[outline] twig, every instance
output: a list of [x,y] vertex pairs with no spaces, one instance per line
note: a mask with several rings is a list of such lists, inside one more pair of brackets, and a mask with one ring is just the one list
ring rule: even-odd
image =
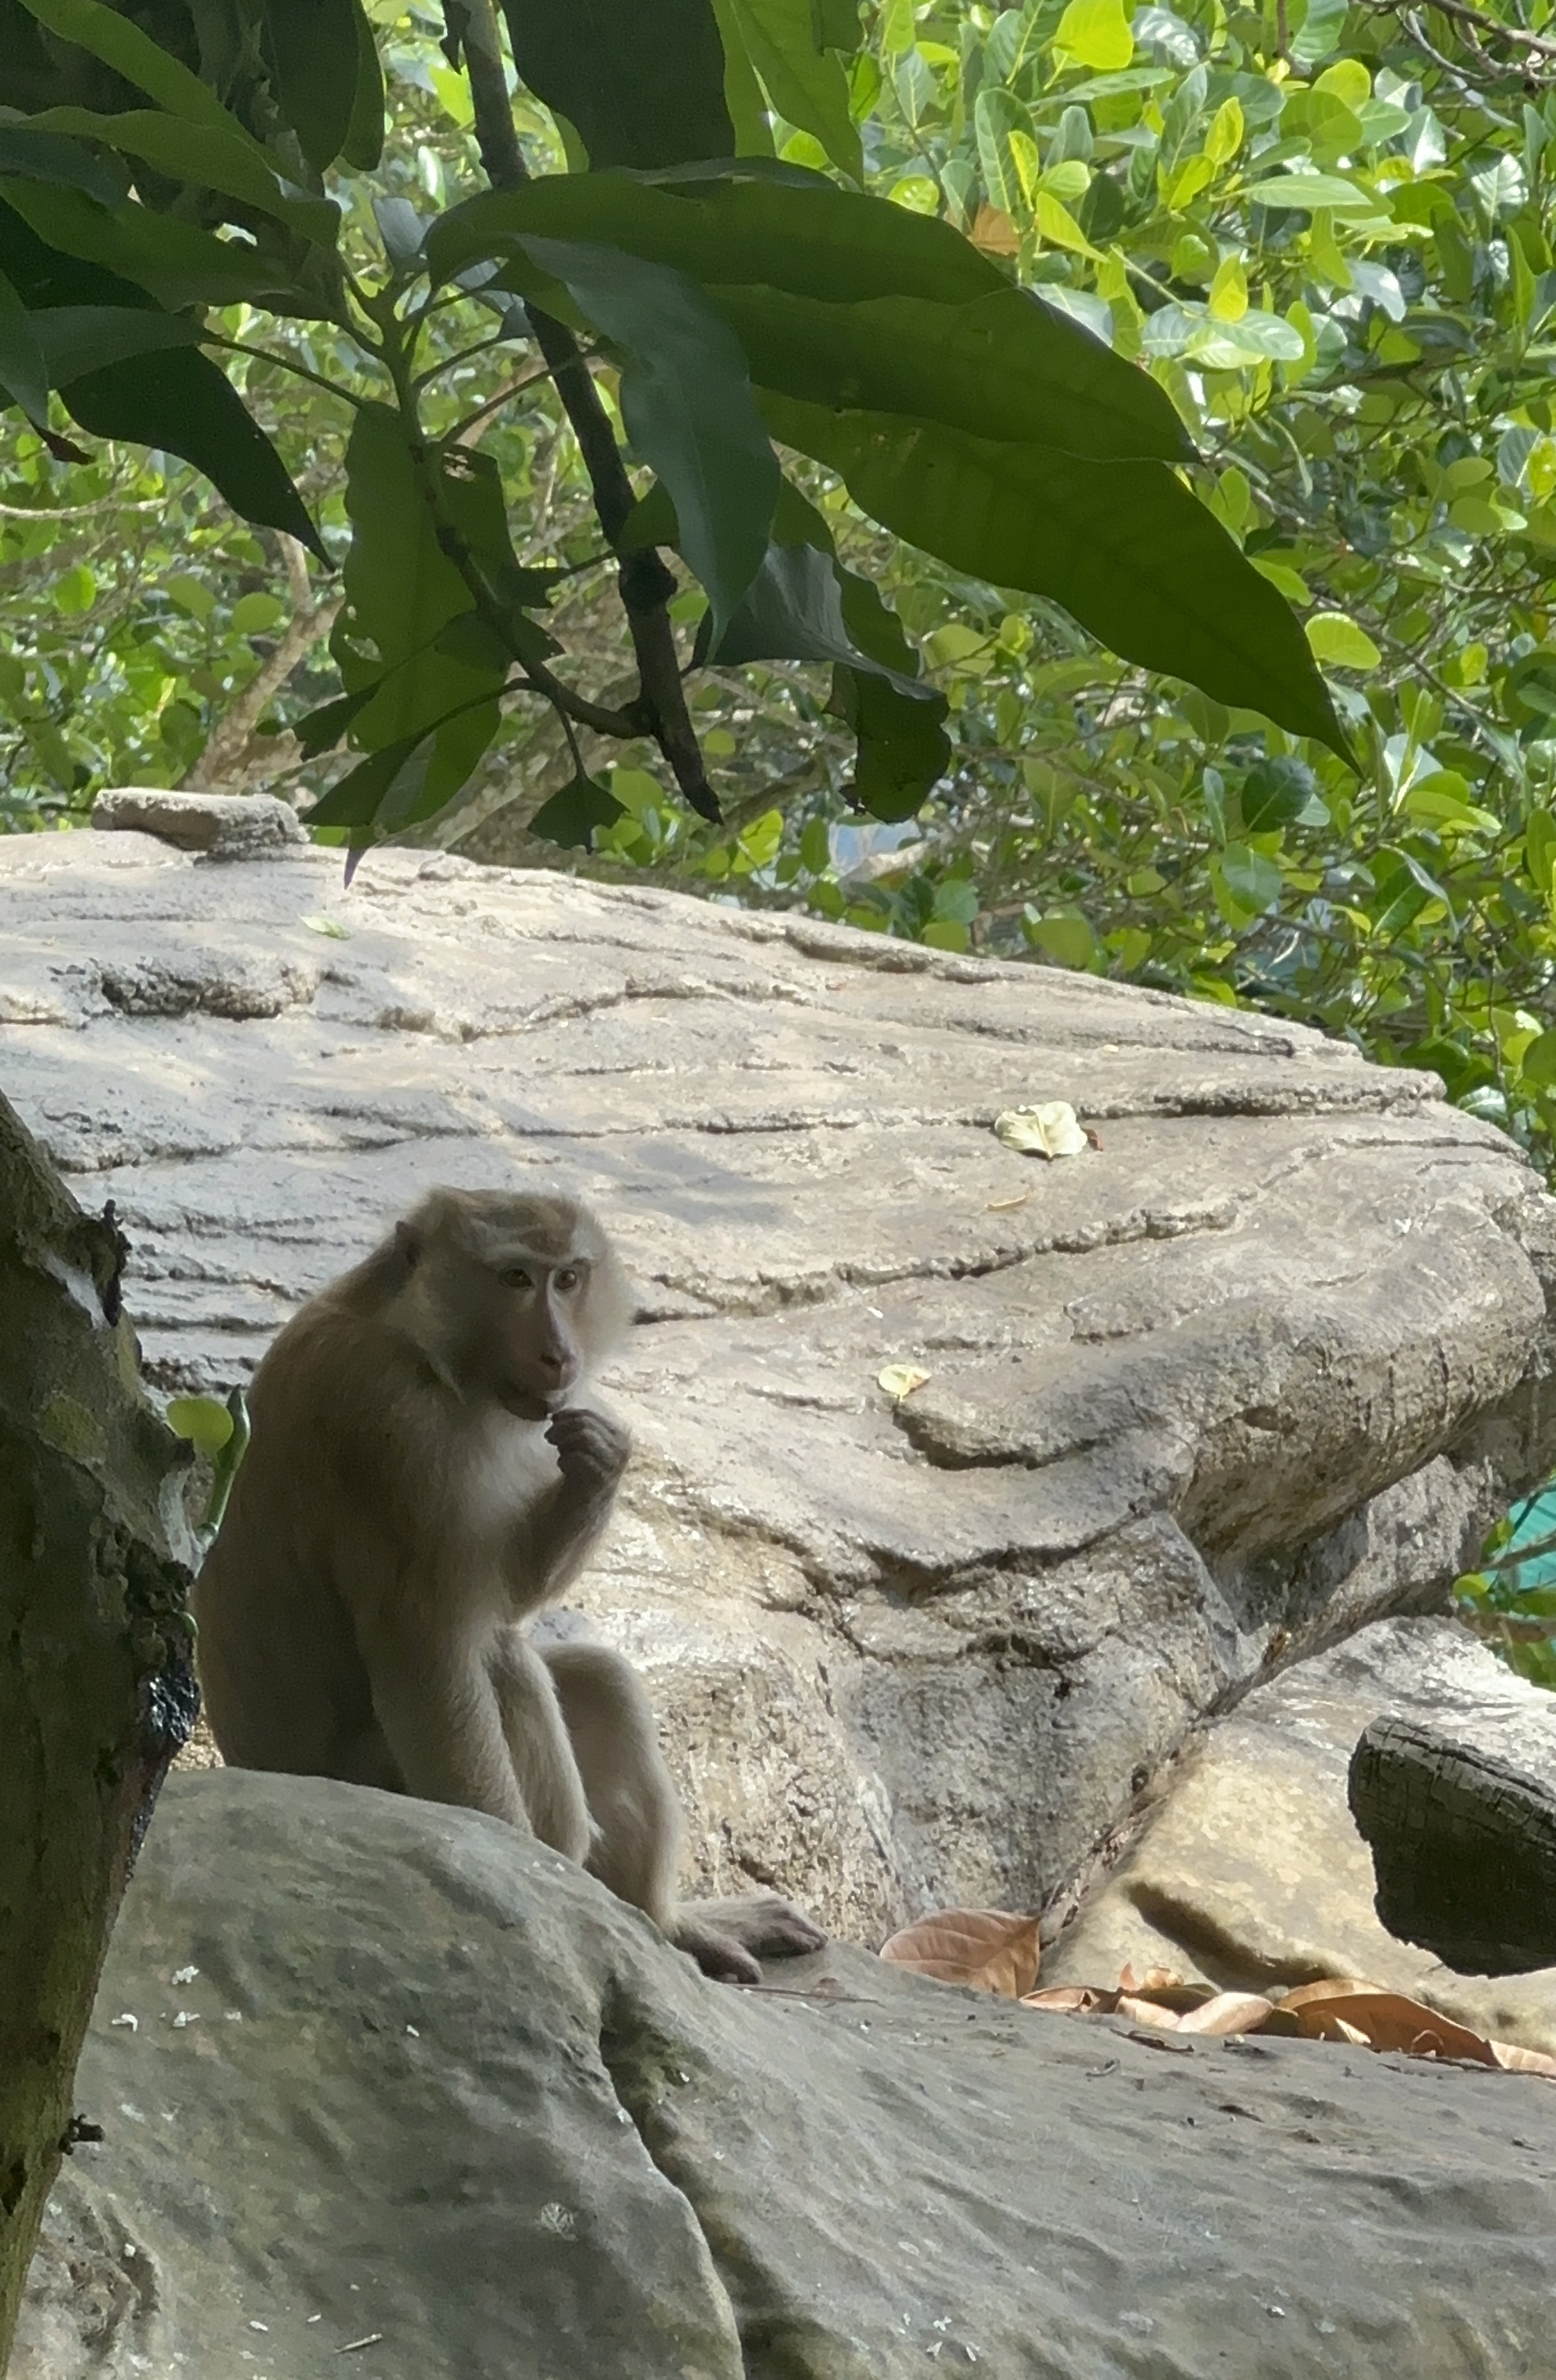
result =
[[272,699],[315,643],[331,629],[345,597],[334,593],[313,604],[304,552],[298,540],[285,532],[277,532],[293,599],[293,617],[275,650],[215,726],[198,758],[181,782],[186,790],[212,790],[239,775],[256,727]]
[[[620,557],[618,584],[639,671],[639,694],[629,709],[627,734],[650,734],[662,750],[686,799],[699,815],[717,824],[722,812],[708,778],[687,704],[667,606],[676,583],[656,550],[646,549]],[[578,344],[567,327],[534,305],[526,305],[527,316],[578,442],[602,527],[614,548],[636,499],[611,423]],[[472,96],[477,143],[487,176],[494,188],[514,188],[529,178],[514,126],[492,0],[444,0],[450,48],[462,46]]]

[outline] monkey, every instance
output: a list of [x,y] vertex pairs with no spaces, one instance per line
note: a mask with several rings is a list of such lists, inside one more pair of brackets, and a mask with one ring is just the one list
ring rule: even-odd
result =
[[193,1595],[201,1682],[216,1745],[230,1766],[337,1779],[488,1813],[582,1865],[719,1979],[760,1982],[761,1959],[819,1949],[826,1938],[792,1905],[773,1896],[680,1906],[675,1895],[682,1816],[642,1681],[622,1654],[593,1642],[533,1643],[528,1625],[578,1576],[603,1535],[630,1449],[626,1431],[591,1401],[593,1376],[624,1338],[632,1312],[626,1272],[601,1223],[577,1197],[440,1188],[430,1192],[365,1259],[302,1305],[261,1358],[250,1387],[249,1447]]

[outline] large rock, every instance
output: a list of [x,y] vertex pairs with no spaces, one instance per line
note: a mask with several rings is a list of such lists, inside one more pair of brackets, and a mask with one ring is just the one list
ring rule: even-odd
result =
[[[276,1325],[429,1183],[582,1184],[609,1213],[642,1284],[642,1320],[614,1380],[639,1443],[620,1524],[583,1600],[647,1671],[691,1809],[698,1876],[713,1891],[772,1878],[860,1939],[933,1902],[1035,1904],[1069,1874],[1196,1721],[1279,1663],[1380,1614],[1438,1602],[1507,1490],[1556,1463],[1545,1284],[1556,1267],[1552,1204],[1506,1137],[1441,1103],[1431,1076],[1380,1070],[1306,1030],[1053,970],[966,960],[807,920],[398,852],[369,856],[346,892],[337,854],[292,849],[235,868],[128,832],[0,842],[0,1064],[6,1087],[90,1199],[114,1198],[133,1246],[127,1293],[156,1383],[222,1390],[247,1373]],[[995,1141],[1000,1109],[1067,1098],[1099,1128],[1101,1148],[1046,1166]],[[930,1383],[894,1406],[875,1376],[896,1361],[927,1370]]]
[[1409,1995],[1481,2033],[1556,2055],[1556,1968],[1489,1977],[1460,1973],[1433,1952],[1388,1933],[1376,1911],[1374,1864],[1347,1805],[1347,1770],[1359,1735],[1381,1718],[1421,1724],[1523,1770],[1556,1779],[1556,1696],[1515,1678],[1454,1621],[1420,1618],[1380,1622],[1256,1689],[1190,1749],[1140,1835],[1044,1955],[1043,1982],[1115,1984],[1123,1966],[1167,1968],[1185,1980],[1237,1990],[1282,1989],[1327,1977],[1357,1976]]
[[1556,2089],[1520,2076],[1284,2042],[1180,2045],[983,2000],[837,1950],[776,1973],[768,1996],[714,1985],[581,1873],[486,1819],[328,1783],[223,1774],[171,1782],[113,1946],[77,2098],[107,2139],[78,2150],[52,2208],[12,2379],[322,2380],[903,2380],[977,2365],[993,2380],[1528,2380],[1550,2370]]

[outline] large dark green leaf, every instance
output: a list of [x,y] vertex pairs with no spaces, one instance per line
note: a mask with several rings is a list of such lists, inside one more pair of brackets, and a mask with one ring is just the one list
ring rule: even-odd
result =
[[857,180],[863,176],[860,134],[850,112],[848,82],[839,59],[824,45],[812,0],[731,0],[743,43],[778,113],[790,124],[812,135],[835,166]]
[[575,776],[538,809],[529,823],[529,831],[564,848],[591,849],[595,831],[613,824],[625,814],[625,808],[602,783],[582,772]]
[[434,280],[444,281],[481,260],[504,258],[514,243],[534,236],[600,242],[675,268],[707,285],[756,284],[833,303],[847,303],[892,296],[918,296],[954,307],[1011,286],[1003,274],[949,225],[871,197],[843,191],[815,177],[770,179],[755,159],[747,167],[669,188],[619,173],[541,177],[518,188],[483,193],[449,212],[430,228],[425,247]]
[[199,345],[200,325],[188,318],[134,307],[88,306],[38,310],[30,318],[47,365],[51,386],[63,387],[86,374],[133,358]]
[[744,356],[736,339],[690,279],[606,247],[530,238],[526,250],[567,287],[580,310],[625,355],[620,391],[623,418],[634,448],[663,481],[675,504],[686,559],[708,592],[718,636],[761,565],[779,486],[778,465],[755,403]]
[[24,123],[0,123],[0,176],[15,175],[76,188],[110,208],[119,203],[126,195],[128,178],[116,160],[105,161],[77,143],[55,134],[37,131]]
[[0,273],[0,396],[16,403],[36,426],[47,426],[50,379],[46,360],[34,324],[17,290],[6,276]]
[[[71,380],[64,403],[77,422],[91,434],[174,452],[201,469],[242,518],[294,534],[326,562],[330,559],[273,443],[249,416],[230,382],[209,358],[182,346],[167,352],[140,355]],[[9,207],[0,204],[0,247],[9,273],[28,309],[137,309],[158,320],[158,311],[137,285],[107,270],[52,249]],[[66,190],[52,194],[72,200],[79,195]]]
[[351,0],[357,29],[358,51],[352,108],[342,152],[346,162],[359,171],[372,172],[380,162],[383,146],[385,101],[383,75],[372,27],[359,0]]
[[[347,449],[346,508],[354,535],[344,571],[347,607],[336,624],[332,644],[351,692],[377,679],[374,693],[351,722],[356,741],[374,752],[408,739],[415,744],[449,715],[494,697],[508,676],[509,658],[476,614],[474,592],[441,544],[431,494],[447,508],[443,469],[435,454],[417,463],[400,414],[376,403],[359,408]],[[468,504],[502,503],[495,474],[461,486]],[[463,731],[449,739],[449,749],[462,748]],[[363,655],[366,643],[375,649],[375,660]]]
[[359,58],[358,12],[353,0],[265,0],[265,18],[276,69],[280,105],[310,164],[320,173],[340,154],[347,139],[356,103]]
[[1316,737],[1349,759],[1348,747],[1299,625],[1284,601],[1168,467],[1152,461],[1100,463],[869,414],[837,414],[779,396],[762,400],[770,425],[780,439],[835,468],[860,506],[889,529],[972,576],[1056,600],[1105,645],[1129,661],[1186,679],[1222,702],[1257,709],[1293,732]]
[[949,706],[937,691],[930,700],[909,698],[894,682],[842,665],[834,672],[831,709],[853,729],[858,743],[852,793],[864,808],[881,820],[897,821],[915,815],[950,765],[951,747],[942,724]]
[[72,379],[63,396],[67,409],[80,427],[95,436],[135,443],[177,454],[204,473],[234,510],[247,520],[293,534],[328,565],[329,556],[280,457],[221,370],[204,355],[188,348],[132,358],[106,369]]
[[20,0],[30,15],[55,35],[90,52],[177,119],[231,136],[259,152],[259,148],[202,79],[165,51],[121,9],[103,5],[103,0]]
[[332,785],[308,814],[309,825],[349,828],[349,844],[357,850],[437,813],[467,781],[494,735],[500,713],[495,698],[463,702],[436,722],[375,750]]
[[530,91],[576,128],[593,166],[651,166],[734,154],[735,138],[724,97],[725,59],[711,0],[503,0],[515,65]]
[[332,201],[286,190],[264,153],[241,132],[195,124],[155,110],[134,110],[108,115],[78,107],[63,106],[48,109],[32,119],[38,128],[99,140],[111,148],[140,159],[172,180],[190,183],[237,200],[274,217],[310,240],[332,246],[338,234],[340,213]]
[[827,304],[769,288],[712,286],[708,294],[741,338],[755,382],[786,395],[833,407],[892,412],[940,422],[988,438],[1047,444],[1093,457],[1191,458],[1193,447],[1172,403],[1158,383],[1036,298],[1007,285],[962,307],[944,306],[918,297],[876,298],[847,306]]
[[0,177],[0,198],[53,249],[123,277],[173,308],[190,303],[223,305],[245,301],[260,303],[279,294],[277,270],[247,244],[222,238],[129,200],[110,210],[78,189],[23,181]]

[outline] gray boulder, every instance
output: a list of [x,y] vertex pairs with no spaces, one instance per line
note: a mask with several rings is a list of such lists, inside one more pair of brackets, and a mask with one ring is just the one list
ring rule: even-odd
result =
[[1222,1989],[1268,1991],[1331,1977],[1355,1976],[1405,1994],[1491,2037],[1556,2055],[1556,1967],[1486,1977],[1387,1931],[1377,1908],[1374,1862],[1347,1805],[1347,1776],[1358,1738],[1379,1722],[1425,1728],[1556,1785],[1556,1696],[1517,1679],[1451,1618],[1382,1621],[1259,1687],[1188,1748],[1138,1834],[1045,1952],[1042,1982],[1115,1984],[1125,1962],[1140,1976],[1153,1965]]
[[247,858],[289,844],[305,844],[308,833],[291,805],[268,794],[242,796],[208,793],[186,793],[132,786],[104,789],[95,797],[91,825],[100,831],[145,832],[188,851],[204,853],[217,858]]
[[[639,1327],[612,1384],[638,1441],[619,1526],[580,1599],[646,1671],[689,1809],[699,1889],[781,1886],[857,1940],[938,1902],[1034,1907],[1071,1874],[1197,1722],[1277,1667],[1388,1612],[1436,1608],[1507,1492],[1556,1464],[1547,1288],[1556,1272],[1555,1207],[1508,1138],[1442,1103],[1433,1076],[1377,1069],[1310,1031],[1059,971],[961,958],[782,915],[395,851],[370,856],[346,891],[339,856],[298,845],[221,869],[146,835],[124,832],[0,842],[0,1080],[90,1202],[112,1197],[133,1246],[125,1293],[159,1388],[225,1390],[247,1374],[278,1323],[431,1183],[581,1185],[605,1209],[641,1283]],[[1000,1111],[1055,1098],[1076,1105],[1102,1145],[1051,1164],[1004,1148],[991,1129]],[[930,1375],[900,1402],[876,1384],[893,1364]]]
[[590,1878],[486,1818],[329,1783],[225,1773],[170,1781],[112,1948],[76,2098],[106,2138],[79,2149],[54,2200],[12,2380],[895,2380],[978,2366],[993,2380],[1513,2380],[1549,2368],[1556,2161],[1556,2090],[1533,2079],[1298,2043],[1178,2043],[979,1998],[835,1949],[748,1995],[711,1984]]

